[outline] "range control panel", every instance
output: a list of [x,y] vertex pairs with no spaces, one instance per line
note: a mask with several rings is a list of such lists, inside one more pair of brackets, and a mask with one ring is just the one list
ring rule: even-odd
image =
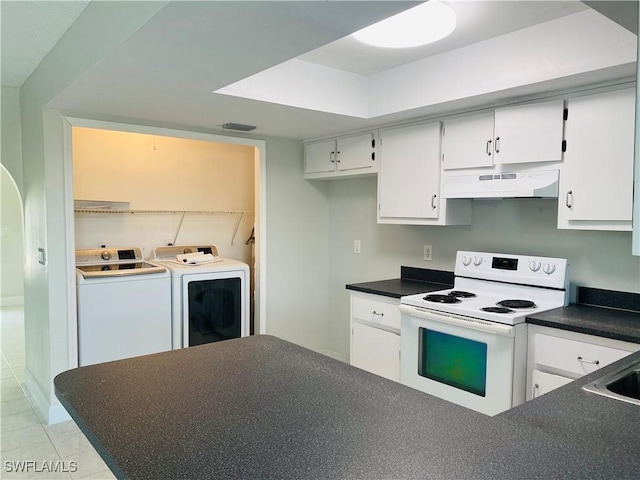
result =
[[531,256],[465,251],[457,251],[455,275],[470,278],[499,281],[509,283],[564,289],[568,287],[568,260],[560,258]]

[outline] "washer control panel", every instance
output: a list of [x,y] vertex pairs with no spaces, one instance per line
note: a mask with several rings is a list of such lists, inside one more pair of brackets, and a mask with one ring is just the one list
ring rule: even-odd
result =
[[126,247],[124,248],[110,248],[86,249],[76,250],[75,254],[76,258],[76,265],[88,265],[105,264],[125,262],[134,262],[143,260],[141,250],[137,247]]

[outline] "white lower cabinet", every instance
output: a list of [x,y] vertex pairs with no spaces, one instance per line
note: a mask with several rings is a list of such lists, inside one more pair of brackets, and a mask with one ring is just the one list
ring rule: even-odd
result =
[[351,365],[395,381],[399,381],[399,365],[400,335],[356,322],[352,328],[352,340]]
[[532,384],[530,397],[527,399],[532,399],[542,395],[573,381],[573,379],[557,375],[546,373],[536,369],[532,370]]
[[640,350],[640,345],[602,337],[535,325],[528,325],[527,384],[526,400],[530,400],[623,358],[635,351]]
[[355,292],[351,292],[351,321],[350,364],[367,371],[398,382],[400,378],[400,323],[399,300],[381,296]]

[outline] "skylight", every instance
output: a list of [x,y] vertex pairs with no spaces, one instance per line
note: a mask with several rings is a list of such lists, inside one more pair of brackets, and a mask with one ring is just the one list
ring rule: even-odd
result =
[[353,33],[353,37],[361,42],[374,46],[388,48],[409,48],[429,44],[446,37],[456,28],[456,14],[451,8],[444,4],[432,0],[427,2]]

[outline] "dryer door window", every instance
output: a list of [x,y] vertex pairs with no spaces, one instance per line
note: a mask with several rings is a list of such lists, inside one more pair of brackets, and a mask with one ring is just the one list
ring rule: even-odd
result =
[[188,284],[188,326],[189,332],[188,345],[193,346],[241,337],[242,307],[242,283],[240,277],[233,278],[227,278],[193,281]]

